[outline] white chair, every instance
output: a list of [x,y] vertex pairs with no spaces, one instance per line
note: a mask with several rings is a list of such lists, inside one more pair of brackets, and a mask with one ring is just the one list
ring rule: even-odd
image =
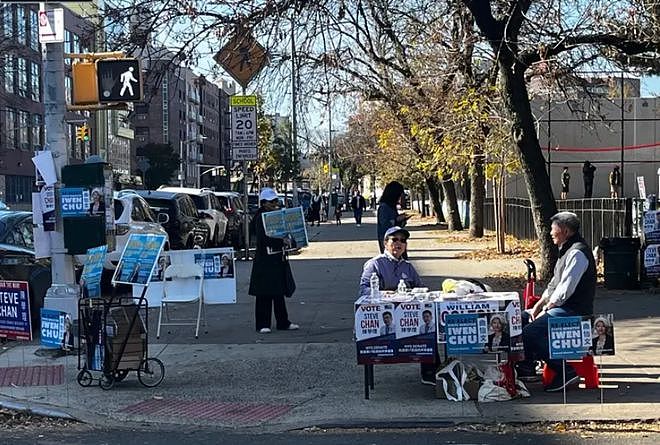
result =
[[[200,322],[203,319],[206,326],[203,291],[203,284],[204,272],[201,265],[193,264],[173,264],[166,268],[164,276],[164,282],[163,295],[160,308],[157,332],[157,338],[160,337],[161,326],[186,326],[191,325],[196,326],[195,334],[195,338],[198,338]],[[196,319],[170,319],[168,305],[180,303],[198,303]],[[167,322],[162,322],[163,308],[165,308]]]

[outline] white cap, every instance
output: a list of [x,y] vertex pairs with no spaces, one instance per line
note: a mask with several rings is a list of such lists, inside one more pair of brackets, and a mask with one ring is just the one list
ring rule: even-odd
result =
[[262,201],[270,201],[278,198],[278,196],[276,192],[271,188],[266,187],[261,189],[259,196],[259,200]]

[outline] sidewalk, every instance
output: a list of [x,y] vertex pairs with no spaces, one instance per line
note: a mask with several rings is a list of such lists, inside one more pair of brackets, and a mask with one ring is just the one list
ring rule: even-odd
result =
[[[192,329],[185,327],[162,333],[159,340],[154,339],[156,310],[150,314],[151,337],[149,355],[162,359],[167,370],[163,383],[155,389],[141,387],[134,372],[108,392],[95,385],[84,389],[76,383],[77,357],[45,358],[34,354],[38,344],[19,344],[0,353],[0,368],[15,368],[26,376],[40,366],[46,377],[41,386],[0,386],[0,403],[15,407],[40,408],[50,414],[65,413],[88,422],[106,425],[134,422],[211,425],[245,430],[276,431],[315,426],[381,426],[399,423],[414,426],[452,422],[515,422],[565,420],[612,420],[657,418],[660,399],[660,308],[657,295],[640,292],[597,290],[596,311],[615,313],[616,356],[603,358],[603,382],[619,388],[603,390],[604,404],[600,404],[600,390],[569,390],[565,406],[561,394],[545,394],[537,383],[530,385],[532,398],[498,403],[452,402],[435,398],[434,388],[420,384],[418,364],[385,365],[375,366],[375,388],[369,401],[363,398],[363,368],[357,365],[353,339],[353,303],[363,262],[377,252],[375,220],[367,217],[359,229],[345,216],[342,227],[329,224],[308,228],[312,246],[290,259],[298,288],[294,297],[287,301],[291,321],[301,324],[301,330],[259,335],[254,330],[253,297],[246,295],[251,263],[237,262],[238,300],[236,305],[208,306],[208,331],[195,340]],[[428,287],[438,288],[443,278],[480,278],[489,273],[525,271],[521,260],[455,260],[456,253],[481,247],[477,244],[440,245],[434,225],[411,227],[410,256]]]

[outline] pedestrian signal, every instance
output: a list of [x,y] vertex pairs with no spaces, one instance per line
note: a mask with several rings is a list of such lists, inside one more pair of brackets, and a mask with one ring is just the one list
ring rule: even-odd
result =
[[89,136],[89,128],[87,125],[83,125],[83,126],[78,128],[77,131],[77,138],[75,138],[79,141],[85,142],[89,141],[90,137]]
[[142,79],[139,59],[122,58],[124,59],[101,59],[96,61],[96,66],[99,97],[99,103],[126,102],[137,101],[141,101],[143,96],[142,91]]

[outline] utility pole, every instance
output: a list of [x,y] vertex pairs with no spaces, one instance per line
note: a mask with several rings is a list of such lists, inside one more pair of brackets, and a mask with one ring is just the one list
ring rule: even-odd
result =
[[[292,117],[291,140],[292,153],[291,154],[291,165],[293,167],[298,159],[297,142],[297,79],[296,55],[295,36],[295,14],[291,21],[291,50],[292,72],[292,79],[291,83],[292,93]],[[298,184],[295,177],[293,179],[293,200],[294,206],[299,206],[298,189]]]
[[75,279],[73,269],[72,258],[68,255],[64,243],[63,217],[60,204],[61,198],[61,180],[62,168],[68,164],[68,150],[66,138],[67,131],[65,120],[66,103],[64,81],[64,43],[47,43],[42,45],[43,55],[43,76],[45,115],[44,117],[46,146],[52,153],[58,182],[55,185],[55,206],[56,220],[55,231],[50,232],[52,255],[51,271],[52,275],[52,286],[47,293],[59,298],[45,298],[44,304],[46,308],[62,310],[71,314],[73,320],[77,317],[77,295],[62,287],[74,285]]

